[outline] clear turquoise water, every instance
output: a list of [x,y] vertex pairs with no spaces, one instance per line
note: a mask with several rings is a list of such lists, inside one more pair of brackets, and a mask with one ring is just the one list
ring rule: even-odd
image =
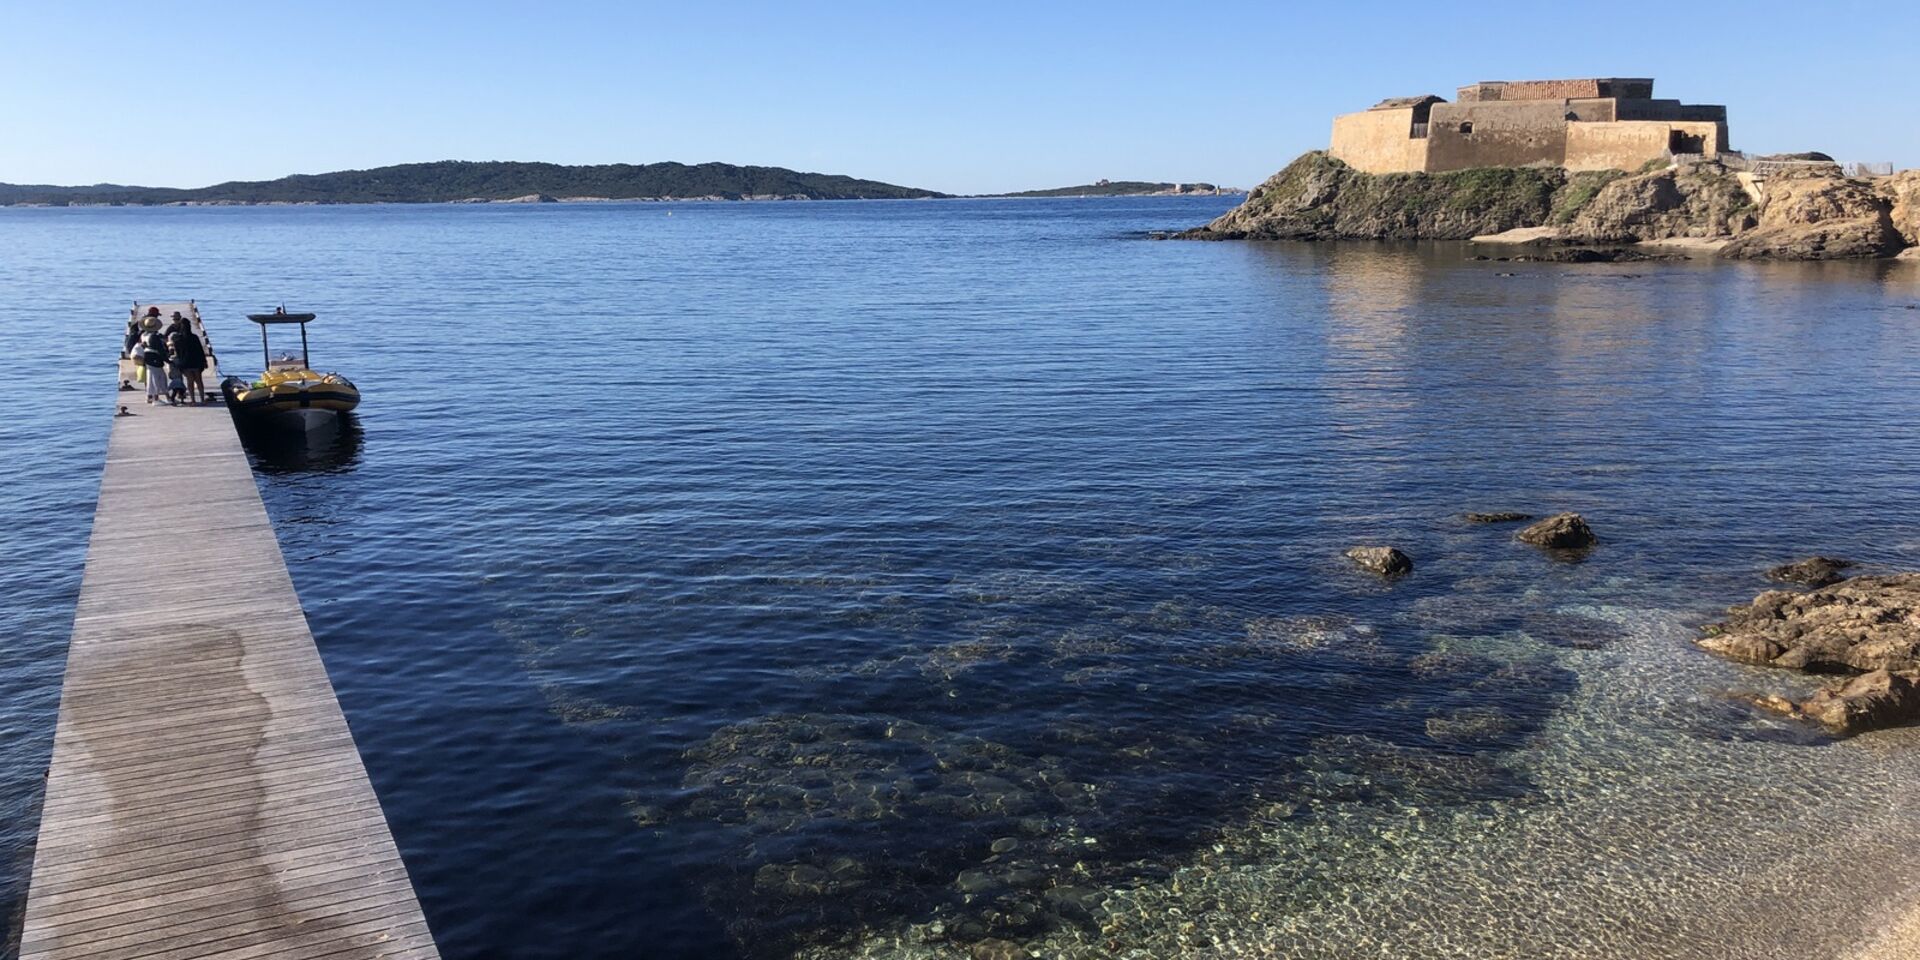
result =
[[[1466,261],[1461,248],[1153,243],[1143,233],[1207,220],[1226,200],[0,211],[0,376],[17,398],[0,422],[0,726],[0,901],[18,922],[64,651],[110,410],[106,367],[127,300],[197,296],[227,367],[250,363],[246,312],[280,303],[319,312],[314,355],[367,392],[358,428],[326,451],[260,451],[260,481],[320,645],[439,940],[448,957],[943,956],[998,938],[1050,956],[1780,956],[1843,949],[1920,878],[1905,835],[1917,762],[1901,732],[1836,745],[1743,710],[1723,693],[1799,682],[1711,661],[1686,643],[1695,624],[1763,587],[1758,569],[1817,550],[1894,568],[1918,562],[1920,269],[1903,265],[1517,264]],[[1581,510],[1604,543],[1577,563],[1540,555],[1459,512]],[[1361,541],[1400,544],[1419,567],[1391,585],[1354,572],[1339,555]]]

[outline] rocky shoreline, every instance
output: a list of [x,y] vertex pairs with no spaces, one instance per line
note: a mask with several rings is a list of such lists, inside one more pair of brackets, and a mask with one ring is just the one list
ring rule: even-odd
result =
[[[1488,168],[1437,174],[1366,174],[1319,150],[1301,156],[1254,190],[1241,205],[1204,226],[1170,235],[1185,240],[1475,240],[1525,230],[1523,242],[1548,248],[1530,259],[1585,261],[1670,256],[1705,250],[1730,259],[1825,260],[1920,256],[1920,171],[1911,171],[1863,180],[1815,171],[1771,176],[1761,185],[1717,162],[1702,160],[1635,174],[1612,171],[1569,172],[1558,168]],[[1647,245],[1656,249],[1619,255],[1620,245]],[[1614,247],[1589,254],[1550,248]]]
[[[1817,724],[1839,738],[1889,727],[1920,723],[1920,572],[1846,577],[1841,572],[1857,566],[1851,560],[1814,556],[1768,569],[1765,575],[1773,581],[1811,588],[1804,592],[1784,588],[1763,592],[1751,602],[1729,608],[1723,621],[1706,625],[1696,645],[1736,662],[1845,678],[1799,700],[1772,694],[1740,695],[1742,699],[1768,711]],[[1600,541],[1579,513],[1563,513],[1537,520],[1524,512],[1469,513],[1461,515],[1467,523],[1485,525],[1532,521],[1512,538],[1551,553],[1578,558]],[[1395,546],[1378,544],[1354,546],[1344,556],[1358,568],[1391,581],[1411,573],[1415,567],[1412,557]]]
[[1920,573],[1865,575],[1837,580],[1837,571],[1852,564],[1816,556],[1768,572],[1776,580],[1814,584],[1812,591],[1773,590],[1760,594],[1752,602],[1729,609],[1725,620],[1708,626],[1698,645],[1737,662],[1847,678],[1799,701],[1772,694],[1750,698],[1759,706],[1792,717],[1816,722],[1840,737],[1920,721]]

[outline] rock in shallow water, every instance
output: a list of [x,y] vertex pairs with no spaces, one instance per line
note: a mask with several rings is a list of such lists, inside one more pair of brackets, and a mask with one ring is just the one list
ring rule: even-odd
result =
[[1755,700],[1760,706],[1793,717],[1817,722],[1836,735],[1846,736],[1920,721],[1920,684],[1915,684],[1915,674],[1891,672],[1883,669],[1857,676],[1841,684],[1823,689],[1810,698],[1796,702],[1775,695]]
[[1489,524],[1529,521],[1534,519],[1534,515],[1525,513],[1513,512],[1468,512],[1463,515],[1465,520],[1470,523]]
[[1427,718],[1424,727],[1429,738],[1446,743],[1469,744],[1501,739],[1511,735],[1519,725],[1511,717],[1494,707],[1467,707],[1453,710]]
[[1766,573],[1767,578],[1777,581],[1804,584],[1818,587],[1837,583],[1844,578],[1840,571],[1855,566],[1852,561],[1821,556],[1813,556],[1796,562],[1772,567]]
[[1700,646],[1738,661],[1815,672],[1920,671],[1920,572],[1883,576],[1859,576],[1805,593],[1777,590],[1761,593],[1752,603],[1731,608],[1725,621],[1708,627],[1709,634],[1698,641]]
[[1412,559],[1399,549],[1389,546],[1357,546],[1348,550],[1345,556],[1364,569],[1383,576],[1396,576],[1410,572],[1413,567]]
[[1550,517],[1528,526],[1516,534],[1516,539],[1524,543],[1554,549],[1578,549],[1592,546],[1598,539],[1580,514],[1568,512]]
[[1031,956],[1030,952],[1017,943],[1002,939],[993,938],[980,941],[972,945],[969,954],[972,960],[1025,960]]
[[1854,678],[1841,686],[1824,689],[1800,704],[1800,709],[1809,717],[1837,733],[1848,734],[1908,723],[1920,718],[1920,689],[1910,674],[1895,674],[1883,669]]

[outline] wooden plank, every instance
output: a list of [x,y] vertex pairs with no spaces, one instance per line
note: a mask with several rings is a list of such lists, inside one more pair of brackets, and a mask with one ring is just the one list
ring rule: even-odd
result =
[[21,942],[21,960],[89,957],[131,960],[437,958],[437,950],[310,633],[242,448],[223,407],[146,407],[141,393],[120,392],[116,399],[133,413],[114,420],[75,621]]

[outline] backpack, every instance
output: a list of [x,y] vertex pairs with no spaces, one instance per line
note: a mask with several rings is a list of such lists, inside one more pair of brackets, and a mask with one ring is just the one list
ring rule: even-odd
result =
[[161,333],[156,331],[147,336],[142,359],[146,366],[159,366],[165,363],[167,356],[167,346],[165,336]]

